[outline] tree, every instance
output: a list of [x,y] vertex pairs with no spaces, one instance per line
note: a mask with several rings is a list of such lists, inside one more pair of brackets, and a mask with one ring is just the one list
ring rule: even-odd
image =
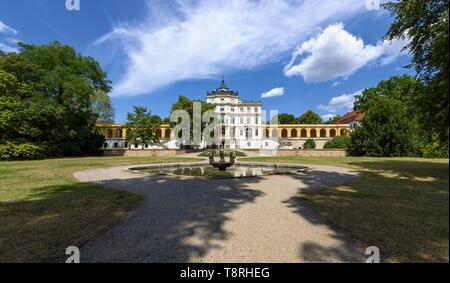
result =
[[395,101],[401,104],[401,111],[405,111],[408,121],[402,120],[411,127],[411,143],[414,144],[414,154],[421,154],[427,157],[437,157],[448,156],[448,150],[446,146],[439,142],[438,135],[431,130],[422,128],[422,117],[417,109],[417,102],[416,97],[420,96],[425,92],[426,86],[420,81],[410,76],[405,75],[398,77],[392,77],[385,81],[381,81],[377,87],[364,90],[361,95],[355,97],[355,110],[360,110],[365,112],[379,106],[379,99],[385,99],[382,101]]
[[283,113],[282,113],[277,116],[278,117],[274,116],[272,119],[272,124],[275,120],[275,118],[278,118],[278,124],[295,124],[298,122],[294,115],[293,114]]
[[127,121],[126,125],[127,131],[127,142],[131,143],[136,145],[141,144],[143,150],[145,147],[145,145],[150,145],[158,142],[158,138],[156,134],[156,129],[160,124],[160,118],[159,120],[148,111],[146,107],[140,106],[134,106],[134,111],[127,114]]
[[[111,82],[106,79],[106,74],[94,59],[80,55],[71,47],[57,42],[53,42],[47,45],[28,45],[20,43],[20,52],[0,55],[0,78],[3,82],[0,92],[0,98],[1,128],[8,128],[6,134],[1,134],[3,140],[15,144],[33,144],[45,148],[46,154],[51,156],[66,155],[86,155],[97,154],[104,138],[99,134],[96,124],[98,116],[95,109],[94,96],[102,92],[106,95],[111,89]],[[8,84],[14,84],[13,88],[8,88]],[[20,148],[33,148],[28,145]],[[12,108],[14,113],[10,116]]]
[[97,91],[93,93],[92,98],[92,104],[93,112],[98,116],[97,121],[97,122],[104,123],[114,123],[115,121],[115,109],[113,108],[111,100],[109,96],[103,91]]
[[316,149],[316,144],[314,140],[315,139],[309,139],[307,140],[306,140],[303,146],[303,149],[308,150]]
[[[213,110],[217,107],[216,106],[212,104],[206,103],[199,100],[191,100],[185,96],[179,96],[178,101],[173,104],[171,108],[171,115],[174,111],[179,110],[183,110],[187,112],[190,118],[190,133],[189,133],[191,138],[193,137],[194,121],[194,102],[200,103],[201,107],[201,115],[203,118],[203,115],[206,111]],[[204,129],[208,123],[206,122],[201,122],[201,131],[203,132]],[[175,122],[171,122],[172,127],[174,127],[177,123]]]
[[394,76],[386,80],[380,82],[376,87],[365,89],[361,95],[355,96],[354,111],[365,111],[369,109],[374,101],[378,98],[384,97],[385,98],[398,100],[404,102],[407,109],[411,115],[415,115],[414,97],[424,91],[424,85],[416,79],[408,75],[401,76]]
[[298,118],[298,124],[322,124],[323,121],[321,117],[316,113],[311,110],[309,110],[306,112]]
[[158,126],[161,126],[163,123],[162,118],[161,120],[160,116],[156,115],[152,115],[151,114],[150,119],[152,122],[154,124]]
[[420,80],[425,83],[425,91],[414,95],[414,102],[422,129],[428,132],[429,142],[435,142],[433,137],[437,136],[442,148],[447,148],[448,153],[449,129],[448,111],[449,101],[449,6],[449,0],[401,0],[387,3],[383,6],[393,14],[395,18],[386,36],[388,40],[409,38],[410,40],[407,49],[412,55],[412,63],[408,66],[415,69]]
[[341,118],[341,116],[339,115],[337,115],[331,118],[329,118],[329,120],[324,123],[326,124],[337,124]]
[[415,127],[414,120],[410,119],[407,109],[402,101],[394,99],[390,99],[385,97],[377,97],[370,102],[370,107],[366,110],[364,119],[351,135],[351,139],[348,150],[351,155],[362,156],[390,157],[409,156],[414,156],[418,154],[418,147],[414,137]]

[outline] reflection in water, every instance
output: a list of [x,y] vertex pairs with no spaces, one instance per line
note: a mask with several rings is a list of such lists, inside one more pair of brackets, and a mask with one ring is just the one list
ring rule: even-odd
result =
[[252,166],[236,165],[229,168],[225,171],[221,171],[211,166],[200,166],[184,167],[150,168],[144,168],[137,170],[139,171],[151,174],[161,174],[159,175],[171,174],[185,176],[191,176],[221,178],[235,178],[244,177],[259,176],[277,174],[292,174],[297,173],[300,169],[292,168],[280,168],[265,166],[264,167]]

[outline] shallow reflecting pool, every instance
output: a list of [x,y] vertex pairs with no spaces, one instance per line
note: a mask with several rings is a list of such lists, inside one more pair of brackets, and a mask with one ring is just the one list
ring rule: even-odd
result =
[[234,178],[259,176],[278,174],[293,174],[302,172],[307,168],[300,168],[260,166],[235,165],[222,172],[212,166],[204,165],[202,166],[180,167],[150,168],[137,168],[132,170],[142,172],[149,174],[164,175],[170,175],[191,176],[198,177],[221,178]]

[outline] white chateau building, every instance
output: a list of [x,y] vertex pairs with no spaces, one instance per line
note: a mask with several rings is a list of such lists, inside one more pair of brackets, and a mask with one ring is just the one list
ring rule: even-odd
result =
[[231,90],[225,85],[224,80],[222,80],[221,85],[216,90],[207,93],[207,98],[206,102],[211,104],[216,105],[216,112],[221,118],[222,123],[219,126],[219,134],[221,137],[219,144],[228,149],[257,149],[262,147],[263,136],[262,111],[260,102],[244,102],[240,100],[239,93]]
[[[229,89],[222,80],[221,85],[215,90],[207,93],[207,98],[206,102],[215,105],[215,111],[221,122],[217,125],[219,137],[215,145],[229,149],[269,150],[282,149],[300,149],[308,139],[314,139],[318,149],[322,149],[325,143],[337,136],[348,135],[352,129],[347,121],[335,124],[302,125],[298,124],[267,124],[262,120],[265,115],[260,102],[246,102],[240,100],[239,93]],[[178,137],[169,124],[162,125],[155,130],[160,142],[154,145],[131,145],[126,142],[127,132],[126,125],[116,124],[98,124],[105,138],[104,149],[124,149],[137,150],[142,148],[151,150],[166,149],[178,149],[189,143]],[[203,137],[199,149],[207,147]]]

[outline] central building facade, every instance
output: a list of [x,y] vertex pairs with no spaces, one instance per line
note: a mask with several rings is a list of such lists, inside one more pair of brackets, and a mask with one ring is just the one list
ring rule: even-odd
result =
[[239,93],[231,90],[226,86],[223,79],[221,84],[216,90],[207,93],[207,103],[212,104],[216,106],[215,112],[220,118],[220,122],[218,126],[219,136],[219,146],[229,149],[254,149],[262,147],[263,133],[263,113],[260,102],[245,102],[240,100]]
[[[216,89],[207,93],[206,102],[215,106],[215,116],[220,118],[216,124],[218,136],[215,141],[215,145],[227,149],[260,149],[264,150],[287,149],[300,149],[308,139],[313,139],[318,149],[322,149],[325,143],[337,136],[347,136],[352,129],[349,124],[325,124],[311,125],[293,124],[287,125],[271,124],[264,121],[266,111],[262,110],[261,102],[240,101],[239,93],[229,89],[222,80],[220,86]],[[118,124],[99,124],[100,131],[105,137],[105,143],[102,149],[128,149],[132,150],[145,149],[153,150],[164,149],[180,149],[185,142],[172,128],[170,124],[162,124],[156,131],[159,142],[153,145],[132,145],[127,142],[127,130],[126,125]],[[199,149],[208,148],[203,137]]]

